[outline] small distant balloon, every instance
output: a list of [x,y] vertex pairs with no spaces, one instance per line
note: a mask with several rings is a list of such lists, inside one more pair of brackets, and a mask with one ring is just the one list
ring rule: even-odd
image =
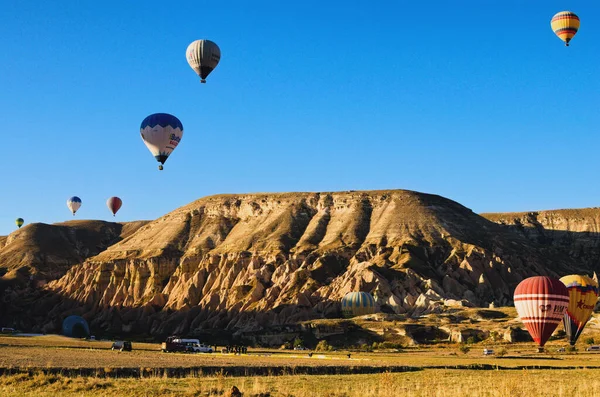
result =
[[67,205],[73,214],[74,215],[81,206],[82,202],[80,198],[76,196],[73,196],[67,200]]
[[551,27],[555,34],[563,41],[564,41],[566,46],[569,46],[569,44],[572,39],[576,34],[580,26],[580,20],[578,16],[574,13],[570,11],[563,11],[554,15],[551,21]]
[[20,227],[21,229],[21,227],[24,223],[24,219],[22,218],[17,218],[15,221],[15,222],[19,229]]
[[142,122],[140,128],[141,136],[145,144],[155,158],[160,164],[158,168],[162,170],[164,164],[169,156],[180,142],[183,135],[183,126],[180,120],[175,116],[165,113],[157,113],[147,116]]
[[114,216],[115,216],[118,211],[121,207],[122,205],[122,201],[119,197],[113,196],[114,197],[110,197],[107,201],[107,206]]
[[190,67],[201,77],[201,83],[206,83],[206,78],[216,67],[220,60],[221,55],[220,50],[216,43],[209,40],[196,40],[187,46],[186,54],[186,58]]
[[342,298],[341,302],[342,314],[346,317],[351,317],[375,313],[376,309],[375,301],[373,297],[370,293],[366,292],[349,292]]

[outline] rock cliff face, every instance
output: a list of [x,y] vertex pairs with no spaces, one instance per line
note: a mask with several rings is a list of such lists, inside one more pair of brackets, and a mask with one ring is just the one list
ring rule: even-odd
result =
[[496,213],[482,214],[482,216],[494,222],[501,224],[543,247],[545,251],[556,249],[574,259],[577,263],[593,272],[600,272],[600,208],[588,208],[586,209],[569,209],[533,212],[509,213]]
[[96,255],[104,250],[109,246],[130,235],[147,222],[142,221],[126,223],[115,223],[99,221],[71,221],[52,225],[40,223],[29,224],[18,230],[8,236],[0,238],[0,268],[5,279],[22,277],[27,279],[32,278],[42,283],[62,276],[74,265],[83,261],[88,257]]
[[[510,304],[515,286],[525,277],[538,274],[560,275],[586,269],[567,255],[551,247],[547,248],[517,230],[490,221],[457,203],[439,196],[400,190],[360,192],[223,195],[203,198],[143,226],[122,241],[70,268],[64,276],[35,291],[23,302],[4,305],[3,322],[34,331],[56,332],[65,316],[74,313],[84,315],[94,330],[120,334],[189,334],[218,329],[249,332],[311,319],[340,316],[339,300],[348,292],[362,290],[373,294],[381,311],[411,315],[440,312],[447,306],[486,306],[491,303],[498,306]],[[29,305],[27,318],[22,315],[22,305]],[[4,301],[17,301],[16,294]]]

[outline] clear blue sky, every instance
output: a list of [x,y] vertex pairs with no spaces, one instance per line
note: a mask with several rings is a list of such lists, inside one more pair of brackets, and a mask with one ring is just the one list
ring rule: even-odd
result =
[[[47,1],[41,2],[4,1],[1,13],[0,105],[5,148],[0,199],[0,235],[14,231],[14,218],[50,223],[73,219],[65,201],[76,194],[84,201],[75,219],[114,219],[104,204],[108,196],[119,195],[125,203],[115,220],[153,219],[203,196],[221,193],[358,190],[402,188],[437,194],[456,200],[477,212],[514,211],[600,206],[600,110],[600,6],[593,1],[318,1]],[[144,117],[157,111],[175,114],[184,124],[184,137],[161,171],[140,138],[139,126]],[[185,49],[191,41],[204,38],[215,41],[223,52],[220,64],[203,85],[185,61]],[[568,48],[551,31],[550,20],[554,13],[567,9],[581,16],[581,29]]]

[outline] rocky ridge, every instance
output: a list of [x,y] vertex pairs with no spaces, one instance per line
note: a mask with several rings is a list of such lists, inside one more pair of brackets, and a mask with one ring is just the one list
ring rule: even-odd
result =
[[401,190],[356,192],[223,195],[202,198],[143,226],[128,237],[69,269],[65,275],[31,294],[30,303],[36,303],[27,320],[18,314],[18,305],[1,313],[4,320],[26,329],[50,332],[57,329],[63,317],[73,313],[84,315],[94,329],[117,334],[186,334],[220,330],[252,332],[318,318],[340,317],[339,301],[347,292],[359,290],[372,292],[382,312],[415,316],[443,311],[446,307],[510,305],[514,288],[523,278],[537,274],[561,275],[585,269],[567,255],[551,247],[547,248],[515,230],[490,221],[455,202],[439,196]]

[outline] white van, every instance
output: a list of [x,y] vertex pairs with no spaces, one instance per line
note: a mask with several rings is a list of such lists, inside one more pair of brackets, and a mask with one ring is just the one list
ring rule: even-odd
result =
[[593,345],[586,348],[586,351],[600,351],[600,345]]
[[483,355],[487,356],[489,355],[493,355],[495,354],[493,349],[486,349],[488,348],[484,349],[483,354]]
[[186,339],[180,338],[182,339],[173,339],[173,343],[181,344],[185,346],[185,351],[190,352],[212,353],[213,349],[209,346],[200,343],[199,339]]

